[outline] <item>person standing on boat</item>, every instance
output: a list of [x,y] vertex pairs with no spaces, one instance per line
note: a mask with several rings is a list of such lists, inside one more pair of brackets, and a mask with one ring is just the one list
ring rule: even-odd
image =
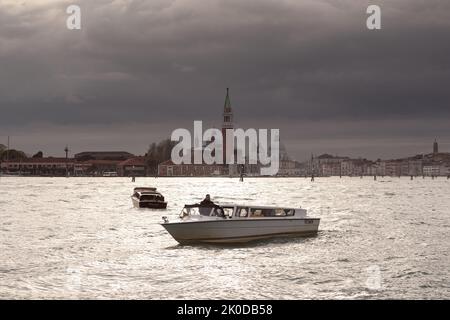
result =
[[211,208],[214,208],[214,212],[212,214],[220,217],[224,217],[224,212],[223,208],[219,205],[215,204],[212,200],[211,202],[210,196],[208,193],[203,200],[198,204],[199,208],[199,213],[202,215],[210,215],[211,211]]
[[210,196],[208,193],[203,200],[198,204],[199,208],[199,213],[202,215],[209,215],[209,214],[211,211],[211,207],[218,207],[212,200],[211,202]]
[[200,202],[200,206],[205,206],[209,207],[216,206],[216,205],[212,200],[211,202],[210,196],[211,195],[207,194],[204,199]]

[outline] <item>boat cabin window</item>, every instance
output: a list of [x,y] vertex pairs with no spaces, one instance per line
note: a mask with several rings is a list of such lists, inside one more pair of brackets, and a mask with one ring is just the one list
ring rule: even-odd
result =
[[234,208],[232,207],[216,207],[212,210],[211,214],[212,216],[225,217],[231,217],[233,214]]
[[224,215],[228,217],[232,217],[234,210],[234,208],[232,207],[225,207],[223,208],[224,212]]
[[189,215],[189,213],[190,209],[186,208],[183,208],[182,212],[180,213],[180,217],[184,217]]
[[231,217],[233,213],[233,208],[227,207],[214,207],[211,212],[211,216],[226,217]]
[[142,191],[138,190],[134,190],[133,196],[141,200],[152,201],[159,201],[163,202],[164,201],[164,197],[162,194],[154,192]]
[[193,215],[214,216],[224,217],[225,216],[231,216],[233,211],[233,208],[213,207],[187,207],[189,208],[184,207],[180,215],[181,216]]
[[286,212],[286,216],[294,216],[295,212],[295,210],[293,209],[285,209],[284,211]]
[[278,208],[274,209],[268,208],[270,209],[258,208],[251,208],[250,211],[250,217],[278,217],[289,216],[293,216],[295,212],[295,210],[291,209],[286,209]]
[[211,212],[212,208],[210,207],[192,207],[186,208],[186,206],[183,210],[181,214],[184,215],[202,215],[209,216]]
[[259,217],[263,216],[263,214],[262,209],[252,209],[254,208],[250,209],[250,217]]
[[208,216],[212,215],[213,212],[211,211],[215,208],[211,207],[190,207],[192,208],[187,208],[187,211],[189,215],[199,215]]
[[211,216],[215,216],[222,217],[224,216],[224,212],[223,208],[219,207],[214,208],[211,212]]
[[248,215],[248,208],[238,208],[236,212],[236,216],[241,217],[247,217]]
[[164,201],[164,197],[162,195],[148,194],[141,194],[139,198],[140,200],[157,201]]

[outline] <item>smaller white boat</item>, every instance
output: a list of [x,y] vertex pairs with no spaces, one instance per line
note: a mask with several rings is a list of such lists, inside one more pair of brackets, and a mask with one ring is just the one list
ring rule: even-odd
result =
[[138,187],[134,189],[133,195],[131,196],[134,207],[139,208],[167,209],[167,202],[165,202],[164,196],[158,192],[156,188],[150,187]]
[[254,240],[278,237],[315,235],[318,231],[320,219],[316,218],[307,217],[306,209],[248,205],[237,205],[233,204],[225,205],[215,205],[203,206],[199,204],[193,205],[185,205],[178,219],[171,221],[166,217],[162,217],[164,221],[162,225],[175,240],[181,244],[204,243],[237,243],[248,242]]

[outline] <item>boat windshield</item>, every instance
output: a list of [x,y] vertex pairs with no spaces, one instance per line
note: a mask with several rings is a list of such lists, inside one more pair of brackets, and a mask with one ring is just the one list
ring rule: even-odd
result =
[[195,215],[212,216],[224,217],[225,216],[231,216],[233,211],[233,208],[225,208],[218,206],[185,206],[182,211],[180,215],[181,216]]
[[158,201],[164,201],[164,197],[160,195],[156,194],[152,194],[148,195],[149,194],[144,194],[140,196],[140,200]]

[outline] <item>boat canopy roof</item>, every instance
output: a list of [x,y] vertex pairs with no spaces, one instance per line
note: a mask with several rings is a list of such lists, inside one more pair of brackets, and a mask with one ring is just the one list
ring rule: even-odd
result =
[[154,192],[158,189],[154,187],[136,187],[135,189],[134,187],[134,192]]
[[223,207],[219,205],[210,204],[206,205],[196,204],[187,204],[183,207],[188,208],[197,208],[201,207],[203,208],[207,207],[211,208],[218,207]]
[[150,187],[136,187],[138,188],[134,188],[134,194],[138,194],[139,196],[150,195],[161,197],[163,197],[161,193],[157,191],[156,192],[156,188]]
[[150,196],[163,197],[163,195],[161,193],[157,192],[135,192],[135,194],[138,194],[140,196]]
[[238,208],[242,208],[263,209],[278,209],[293,210],[297,210],[302,208],[285,207],[279,206],[265,206],[246,204],[232,204],[228,203],[226,204],[213,204],[209,205],[193,204],[187,204],[183,207],[188,208],[211,207],[211,208],[215,207],[228,208],[234,208],[234,207]]

